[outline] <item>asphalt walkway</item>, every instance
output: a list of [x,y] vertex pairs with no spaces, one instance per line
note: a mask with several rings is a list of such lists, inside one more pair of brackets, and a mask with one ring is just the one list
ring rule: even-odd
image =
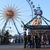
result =
[[32,49],[34,48],[24,48],[23,45],[0,45],[0,50],[50,50],[50,48],[38,48],[36,49],[37,48]]

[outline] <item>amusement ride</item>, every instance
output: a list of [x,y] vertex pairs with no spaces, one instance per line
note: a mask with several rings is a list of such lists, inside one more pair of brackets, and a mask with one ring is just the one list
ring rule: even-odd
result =
[[[5,22],[2,29],[2,34],[3,34],[5,30],[8,23],[9,22],[13,22],[14,26],[15,26],[16,30],[20,36],[21,34],[18,29],[17,27],[19,27],[16,25],[15,18],[18,23],[18,18],[20,21],[19,23],[22,23],[20,24],[21,26],[20,27],[24,29],[24,31],[26,31],[29,25],[42,25],[42,19],[47,25],[48,27],[48,23],[46,22],[50,22],[50,20],[49,20],[43,16],[43,11],[42,11],[40,6],[36,7],[33,2],[32,0],[25,0],[26,3],[27,1],[29,8],[30,6],[30,9],[28,8],[30,11],[27,12],[28,11],[25,12],[24,10],[25,13],[23,14],[27,13],[29,14],[29,12],[32,14],[30,15],[31,19],[30,20],[28,19],[29,20],[27,23],[23,23],[25,22],[21,19],[22,18],[18,16],[22,16],[20,13],[20,9],[17,8],[19,7],[15,7],[17,3],[15,1],[15,5],[14,6],[12,2],[11,6],[10,4],[6,5],[7,6],[3,8],[3,10],[0,10],[1,11],[0,14],[0,15],[4,15],[2,16],[0,16],[0,17],[4,17],[5,21]],[[22,5],[24,8],[26,6],[24,3],[24,6]],[[29,19],[29,16],[26,14],[26,18],[28,16]],[[11,30],[11,26],[9,24],[9,26]],[[2,18],[1,22],[3,20]],[[9,0],[11,1],[13,0]],[[17,0],[17,2],[18,2],[18,1]],[[19,1],[19,3],[20,3],[20,2]],[[2,13],[1,14],[1,12],[2,12]],[[23,18],[24,18],[24,17],[23,16]]]

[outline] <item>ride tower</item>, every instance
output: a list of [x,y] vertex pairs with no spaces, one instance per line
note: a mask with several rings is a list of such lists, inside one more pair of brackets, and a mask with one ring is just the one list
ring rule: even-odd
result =
[[38,8],[34,9],[34,15],[37,17],[32,21],[32,25],[42,25],[42,18],[41,17],[43,12],[42,11],[40,7],[36,7]]

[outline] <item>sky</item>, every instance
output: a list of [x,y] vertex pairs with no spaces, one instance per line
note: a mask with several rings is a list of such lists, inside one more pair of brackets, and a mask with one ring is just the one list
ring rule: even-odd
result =
[[[18,16],[18,17],[22,19],[21,20],[25,23],[26,23],[32,19],[32,16],[30,15],[32,15],[30,6],[29,5],[26,0],[0,0],[0,27],[1,25],[0,29],[1,31],[3,27],[6,20],[3,14],[3,12],[5,9],[6,8],[9,6],[11,6],[17,10],[18,8],[19,10],[17,11],[22,13],[18,13],[22,16]],[[34,2],[32,3],[36,6],[34,7],[38,7],[38,4],[40,6],[43,12],[43,16],[49,20],[50,20],[50,0],[30,0]],[[7,30],[8,29],[11,35],[12,34],[13,35],[18,34],[15,28],[12,20],[9,20],[7,24],[5,29]],[[23,28],[21,27],[22,23],[21,23],[20,19],[17,18],[17,17],[17,15],[15,19],[14,17],[14,20],[19,31],[21,34],[23,32]],[[44,21],[42,21],[43,23],[41,24],[45,25]],[[48,24],[50,24],[49,22]],[[11,26],[11,30],[10,28]],[[34,17],[34,16],[33,15],[33,17]]]

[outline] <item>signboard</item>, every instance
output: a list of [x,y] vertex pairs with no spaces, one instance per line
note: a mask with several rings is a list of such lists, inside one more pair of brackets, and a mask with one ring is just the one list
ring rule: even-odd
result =
[[45,25],[28,25],[24,28],[36,30],[37,29],[47,29],[48,30],[49,29],[50,31],[50,24],[49,26]]

